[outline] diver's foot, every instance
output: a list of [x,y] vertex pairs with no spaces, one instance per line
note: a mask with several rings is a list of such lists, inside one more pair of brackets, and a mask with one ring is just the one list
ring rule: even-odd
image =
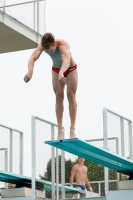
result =
[[57,140],[63,140],[64,130],[63,126],[62,128],[58,129],[58,133]]
[[75,129],[70,128],[70,139],[76,138]]

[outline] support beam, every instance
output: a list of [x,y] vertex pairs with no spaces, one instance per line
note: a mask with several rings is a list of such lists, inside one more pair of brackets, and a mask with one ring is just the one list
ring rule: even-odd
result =
[[42,35],[41,35],[23,24],[17,20],[13,18],[7,14],[1,11],[0,12],[0,53],[6,53],[11,52],[24,50],[36,48],[39,42],[41,41]]

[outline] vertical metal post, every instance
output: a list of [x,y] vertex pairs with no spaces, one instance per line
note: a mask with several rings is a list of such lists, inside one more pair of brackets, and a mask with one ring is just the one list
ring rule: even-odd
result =
[[35,118],[36,117],[32,116],[31,121],[31,142],[32,146],[31,144],[32,148],[31,150],[32,156],[32,170],[31,168],[32,172],[32,200],[35,200],[36,196],[35,198],[36,194],[35,196],[35,171],[36,173],[35,166],[35,162],[36,158],[35,151]]
[[[62,199],[65,199],[65,152],[61,150],[61,176],[62,190]],[[64,128],[63,134],[63,138],[64,140],[65,130]]]
[[[116,152],[119,156],[119,138],[117,136],[116,141]],[[120,174],[121,173],[117,172],[117,189],[118,187],[118,183],[120,179]]]
[[33,29],[35,32],[35,1],[33,4]]
[[59,179],[59,165],[58,152],[58,148],[56,148],[56,199],[59,200],[59,193],[58,189]]
[[37,0],[37,43],[38,41],[39,37],[38,39],[39,29],[39,0]]
[[[5,170],[8,171],[8,150],[9,149],[5,148]],[[7,190],[8,186],[8,183],[5,183],[5,187]]]
[[116,141],[116,153],[119,154],[119,138],[117,136]]
[[3,24],[4,23],[4,19],[6,6],[6,0],[4,0],[3,12],[2,19]]
[[129,152],[130,155],[129,156],[131,157],[129,158],[133,160],[133,141],[132,128],[132,121],[129,121],[128,125],[129,129],[129,149],[130,147]]
[[46,33],[46,14],[45,16],[46,10],[46,0],[44,0],[44,33]]
[[100,198],[101,196],[101,183],[99,181],[98,186],[99,190],[98,188],[99,193],[98,191]]
[[20,132],[20,167],[19,165],[20,169],[20,174],[23,174],[23,134],[24,133]]
[[122,117],[120,117],[120,121],[121,135],[121,155],[125,157],[125,149],[124,136],[124,118]]
[[2,150],[5,150],[5,171],[8,171],[8,149],[6,148]]
[[[104,142],[103,140],[104,149],[108,149],[108,141],[107,134],[108,136],[107,131],[108,131],[107,128],[107,109],[105,108],[103,108],[103,132]],[[105,192],[106,196],[109,190],[109,186],[108,175],[108,168],[106,167],[104,167],[105,181]]]
[[[55,200],[55,147],[51,147],[51,154],[52,154],[51,158],[52,156],[51,161],[51,165],[52,179],[52,199]],[[51,125],[51,140],[54,140],[54,125]]]
[[10,162],[9,167],[10,165],[9,170],[11,172],[13,172],[13,131],[14,130],[10,129],[10,145],[9,154],[10,152],[9,159],[10,159],[9,164]]

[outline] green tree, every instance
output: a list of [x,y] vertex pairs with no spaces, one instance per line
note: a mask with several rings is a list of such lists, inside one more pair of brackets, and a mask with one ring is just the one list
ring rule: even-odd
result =
[[[85,160],[85,165],[87,166],[88,170],[88,177],[90,182],[97,181],[104,181],[104,167],[102,166],[87,160]],[[109,180],[117,180],[117,172],[113,170],[109,169]],[[117,183],[112,182],[114,183],[109,183],[109,190],[116,190],[117,188]],[[104,196],[105,196],[105,185],[103,182],[101,185],[101,195]],[[90,184],[92,185],[93,189],[97,194],[98,192],[98,185],[99,184],[95,183]]]
[[[65,181],[67,184],[70,180],[70,176],[72,167],[76,162],[76,161],[74,162],[70,160],[72,159],[66,160],[65,158]],[[50,159],[47,164],[46,171],[45,173],[44,171],[44,175],[39,175],[41,179],[49,181],[53,180],[52,179],[51,174],[52,176],[51,169],[51,159]],[[59,164],[58,166],[59,170],[58,169],[59,177],[59,183],[61,183],[61,156],[58,156],[58,160]],[[56,157],[55,159],[55,178],[56,176]]]
[[[70,177],[72,166],[77,162],[72,162],[71,159],[67,160],[65,158],[65,183],[69,183],[70,181]],[[51,167],[51,159],[50,159],[47,164],[46,171],[45,173],[44,171],[44,175],[39,175],[41,179],[49,181],[52,181],[52,177],[50,176],[52,176]],[[58,156],[58,160],[59,164],[58,166],[59,170],[58,169],[59,177],[59,183],[61,183],[61,156]],[[47,191],[46,192],[46,196],[47,198],[51,198],[51,193]],[[56,178],[56,157],[55,159],[55,180]],[[56,180],[55,181],[56,183]]]
[[[88,170],[88,178],[90,182],[97,181],[104,181],[104,167],[102,166],[87,160],[85,160],[85,166],[87,166]],[[78,160],[77,158],[75,161],[70,160],[72,159],[66,160],[65,158],[65,183],[69,183],[70,181],[71,170],[74,164],[75,164],[79,161]],[[51,169],[51,159],[50,159],[47,164],[46,171],[44,174],[45,175],[40,175],[40,178],[49,181],[53,180],[52,179],[51,174],[52,176]],[[116,180],[117,178],[117,172],[109,169],[109,180]],[[59,167],[59,171],[58,169],[59,177],[59,183],[61,183],[61,156],[58,157]],[[112,190],[116,190],[117,188],[117,184],[113,183],[110,183],[109,185],[109,189]],[[98,184],[96,183],[92,183],[93,190],[97,193],[98,193]],[[103,182],[101,185],[101,195],[104,196],[105,196],[105,189],[104,191],[105,186]],[[56,176],[56,157],[55,159],[55,178]]]

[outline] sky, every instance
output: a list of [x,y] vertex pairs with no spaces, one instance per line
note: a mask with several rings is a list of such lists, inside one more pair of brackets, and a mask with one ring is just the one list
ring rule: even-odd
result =
[[[78,76],[79,78],[77,94],[76,96],[77,104],[76,136],[81,139],[94,139],[103,137],[103,121],[102,114],[103,106],[132,120],[133,118],[133,31],[133,0],[85,0],[81,1],[77,0],[46,0],[46,32],[52,32],[57,39],[65,39],[70,45],[72,55],[75,60],[78,67]],[[34,115],[49,121],[56,123],[55,106],[55,97],[52,89],[51,78],[51,70],[52,62],[48,56],[44,52],[35,63],[35,68],[32,80],[28,83],[23,82],[23,78],[28,69],[28,61],[34,49],[22,51],[0,54],[0,103],[0,123],[20,130],[24,132],[24,155],[28,152],[30,157],[31,125],[31,116]],[[65,138],[69,138],[69,128],[70,124],[67,99],[65,94],[64,107],[64,113],[63,124],[65,128]],[[26,168],[27,162],[24,156],[24,172],[25,176],[29,173]],[[16,2],[12,0],[9,3]]]

